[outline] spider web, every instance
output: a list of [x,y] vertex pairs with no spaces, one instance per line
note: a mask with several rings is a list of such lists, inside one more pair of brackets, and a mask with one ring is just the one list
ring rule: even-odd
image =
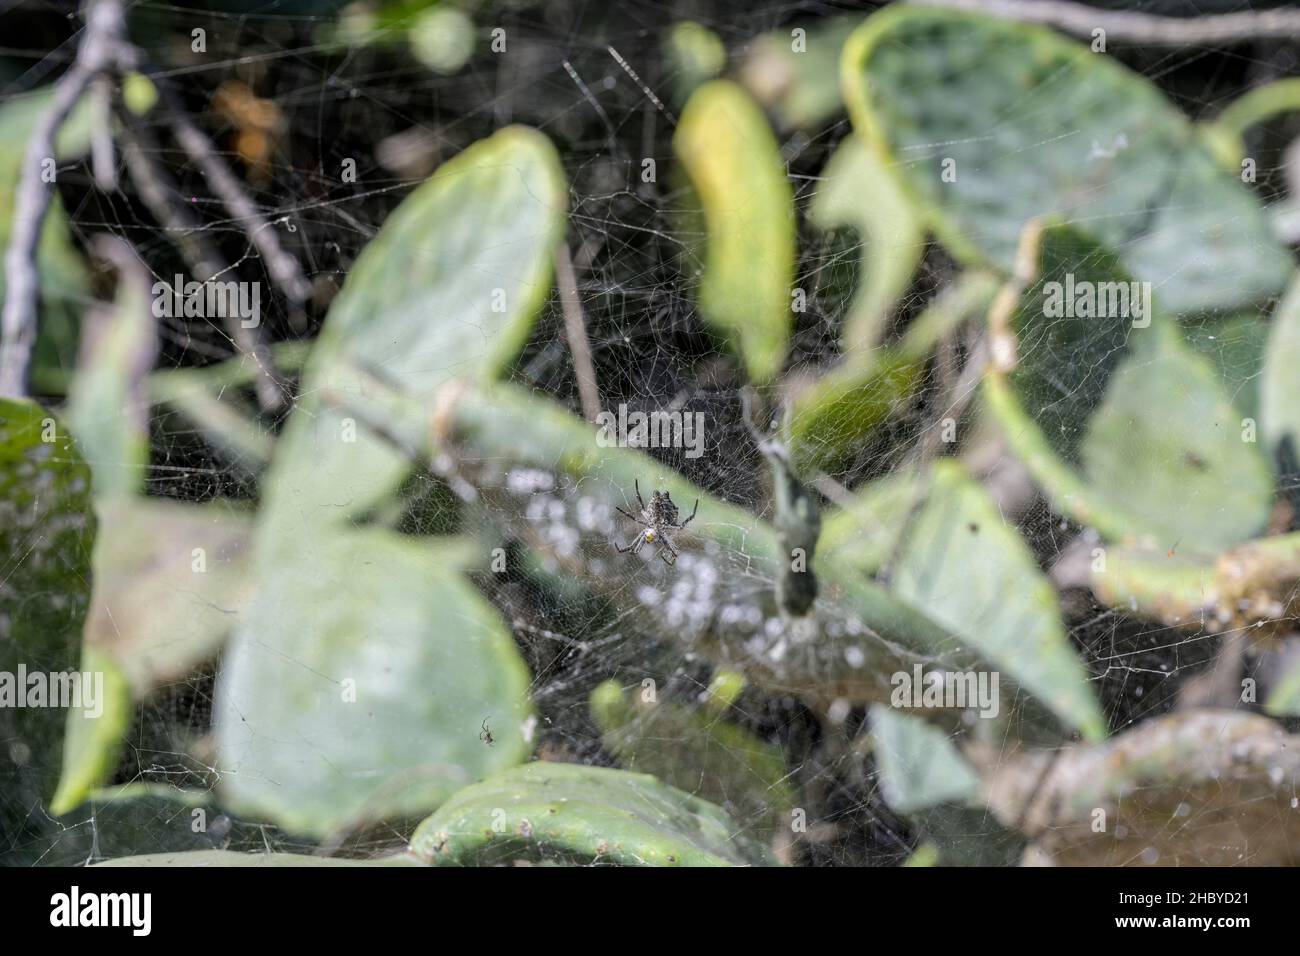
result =
[[[310,340],[357,256],[394,208],[439,163],[509,122],[534,125],[558,144],[570,192],[569,240],[602,407],[702,412],[706,423],[703,455],[689,458],[680,447],[651,450],[662,472],[641,481],[645,496],[663,474],[678,473],[718,498],[771,517],[770,476],[744,418],[736,362],[695,312],[695,278],[682,270],[683,255],[699,238],[683,229],[684,190],[667,175],[641,183],[640,159],[653,156],[662,172],[671,169],[676,104],[662,54],[665,31],[687,16],[718,33],[735,63],[756,37],[876,5],[793,3],[522,2],[468,6],[479,46],[462,68],[444,76],[416,61],[402,42],[330,50],[321,37],[333,18],[328,3],[231,1],[216,11],[144,0],[131,4],[132,32],[158,61],[313,284],[310,319],[295,325],[277,294],[264,310],[263,332],[270,341]],[[478,583],[509,622],[532,673],[531,694],[540,718],[536,752],[547,759],[625,765],[607,746],[588,706],[592,690],[608,679],[630,689],[654,679],[660,701],[696,707],[716,674],[704,657],[654,640],[634,613],[611,615],[603,602],[552,588],[542,577],[527,572]],[[885,804],[875,761],[860,742],[868,721],[864,708],[839,708],[830,721],[799,699],[745,688],[725,718],[779,749],[811,827],[789,858],[804,864],[890,865],[907,861],[923,838],[914,823]],[[1179,688],[1212,661],[1220,638],[1211,627],[1192,633],[1159,626],[1096,604],[1086,592],[1062,593],[1065,622],[1112,730],[1172,711]],[[193,837],[187,804],[158,802],[130,812],[95,804],[45,824],[29,842],[0,848],[0,855],[20,863],[89,863],[121,854],[207,846],[311,852],[314,845],[268,825],[213,814],[205,838]],[[818,373],[834,365],[861,248],[851,234],[826,235],[807,226],[806,213],[828,156],[851,129],[841,113],[816,129],[780,134],[801,223],[796,286],[811,290],[806,311],[797,316],[788,367]],[[211,751],[215,663],[139,703],[114,782],[213,795],[221,779]],[[1210,51],[1117,49],[1114,55],[1161,86],[1191,117],[1209,116],[1246,89],[1295,70],[1295,46],[1263,42]],[[690,616],[692,602],[714,603],[776,585],[773,572],[741,550],[703,559],[686,551],[671,572],[656,566],[653,546],[634,559],[611,548],[606,567],[630,588],[663,587],[648,613]],[[217,453],[183,417],[155,406],[148,488],[150,495],[237,505],[257,499],[256,475]],[[93,188],[88,167],[77,163],[59,177],[59,194],[78,246],[107,231],[129,242],[158,281],[190,270],[130,186],[111,196]],[[5,9],[4,98],[48,84],[69,64],[75,50],[70,4],[29,2]],[[917,446],[942,417],[953,374],[933,362],[912,400],[828,479],[843,490],[914,465]],[[156,157],[178,180],[172,198],[189,207],[238,277],[276,288],[246,236],[159,127]],[[511,377],[577,412],[580,400],[559,297],[554,293]],[[987,483],[1046,571],[1081,533],[1017,476],[989,467]],[[213,90],[238,83],[274,106],[283,121],[261,167],[241,158],[238,121],[212,106]],[[160,323],[162,369],[201,367],[236,354],[219,323],[170,318]],[[941,249],[931,246],[893,321],[897,335],[958,271]],[[1282,150],[1300,131],[1294,122],[1278,124],[1257,147],[1260,193],[1270,200],[1282,194]],[[928,820],[972,860],[989,861],[987,813]],[[393,824],[352,835],[337,851],[370,856],[404,846],[410,827]],[[745,828],[773,808],[720,797]],[[507,29],[508,53],[489,53],[481,37],[494,25]],[[336,170],[355,159],[361,186],[340,185]],[[194,28],[207,30],[208,53],[193,56],[188,41]],[[627,544],[634,532],[622,521],[608,525],[609,540]],[[569,502],[574,488],[563,486],[538,501]],[[1126,5],[1159,12],[1188,5],[1154,2]],[[402,531],[432,532],[411,517]],[[994,846],[1005,862],[1019,852]],[[263,417],[268,433],[283,422]]]

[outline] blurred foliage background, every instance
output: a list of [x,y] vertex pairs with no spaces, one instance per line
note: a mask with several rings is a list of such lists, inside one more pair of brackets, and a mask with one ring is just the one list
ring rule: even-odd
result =
[[[1295,36],[1166,44],[1115,31],[1101,37],[927,5],[352,2],[132,4],[125,25],[140,61],[109,79],[109,118],[88,97],[57,139],[56,197],[37,248],[41,306],[29,393],[0,403],[0,667],[104,673],[105,714],[0,708],[0,859],[12,864],[227,861],[270,848],[290,862],[853,865],[1293,863],[1300,681],[1293,604],[1300,567],[1295,499],[1300,303],[1294,291]],[[69,5],[28,2],[6,11],[0,74],[0,241],[8,244],[26,140],[78,47],[81,16]],[[254,331],[212,317],[156,316],[156,284],[177,276],[259,283],[263,312]],[[1000,676],[998,713],[897,707],[894,676],[919,669]],[[591,419],[617,409],[703,414],[703,449],[606,447]],[[635,486],[699,506],[675,565],[615,551],[635,537]],[[1048,315],[1050,283],[1150,283],[1153,311],[1142,316]],[[241,210],[188,147],[185,116],[250,205]],[[1155,2],[1140,9],[1174,17],[1244,10],[1240,4]],[[91,155],[109,131],[116,174],[106,188]],[[270,234],[302,275],[287,274],[264,244]]]

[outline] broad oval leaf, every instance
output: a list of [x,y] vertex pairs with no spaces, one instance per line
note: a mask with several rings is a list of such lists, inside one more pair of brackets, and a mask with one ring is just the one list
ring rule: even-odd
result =
[[1036,279],[1028,285],[1009,319],[990,312],[995,352],[1003,353],[985,371],[984,393],[988,408],[1008,442],[1059,511],[1096,528],[1108,539],[1152,550],[1181,549],[1211,554],[1252,537],[1263,527],[1272,503],[1272,477],[1257,445],[1243,440],[1241,416],[1222,384],[1221,373],[1183,341],[1176,328],[1147,303],[1140,316],[1060,313],[1066,299],[1081,307],[1090,289],[1099,304],[1104,290],[1132,292],[1134,287],[1116,260],[1089,237],[1068,227],[1043,229],[1033,254],[1039,262]]
[[1272,506],[1273,476],[1256,443],[1244,440],[1241,413],[1226,396],[1215,368],[1173,336],[1165,336],[1166,342],[1152,357],[1131,355],[1113,375],[1105,401],[1092,417],[1081,451],[1084,470],[1091,487],[1103,490],[1107,509],[1121,515],[1129,528],[1143,530],[1146,541],[1172,549],[1187,544],[1189,551],[1213,551],[1234,545],[1264,529]]
[[1270,296],[1281,287],[1292,268],[1292,257],[1274,238],[1259,203],[1240,181],[1225,172],[1191,123],[1151,83],[1111,59],[1042,27],[970,13],[899,5],[872,16],[847,42],[841,63],[844,92],[856,131],[885,151],[945,245],[962,260],[990,262],[1011,270],[1021,229],[1031,219],[1056,214],[1087,229],[1118,251],[1135,277],[1152,283],[1171,312],[1232,307]]
[[[464,785],[523,759],[530,749],[524,726],[530,711],[528,671],[498,613],[458,572],[463,559],[454,546],[402,536],[384,529],[336,529],[306,539],[311,552],[300,553],[305,541],[285,542],[268,563],[261,586],[224,657],[215,695],[214,726],[223,801],[244,817],[268,819],[288,830],[322,838],[382,820],[424,815]],[[494,742],[482,738],[485,720]]]
[[[363,515],[394,489],[410,468],[410,462],[347,415],[348,397],[366,391],[368,375],[377,375],[416,396],[427,396],[452,377],[495,377],[518,354],[550,289],[552,256],[564,230],[567,194],[556,150],[539,131],[511,126],[475,144],[447,162],[397,208],[360,256],[330,311],[304,372],[302,397],[279,442],[266,485],[266,504],[276,521],[288,514],[308,524]],[[331,407],[328,398],[337,399],[345,408]]]
[[566,863],[667,866],[772,865],[775,861],[762,846],[736,834],[736,826],[718,806],[666,785],[650,775],[604,768],[538,761],[521,766],[464,789],[420,825],[412,839],[410,852],[423,861],[440,865],[482,865],[522,858]]
[[777,143],[760,109],[738,85],[720,79],[701,86],[688,101],[674,137],[674,148],[702,205],[707,236],[704,270],[699,289],[699,309],[708,322],[734,345],[753,381],[764,384],[775,376],[784,362],[793,318],[790,295],[795,259],[795,224],[792,194]]
[[[1037,696],[1066,725],[1077,729],[1088,739],[1101,739],[1107,728],[1081,664],[1065,632],[1052,585],[1040,571],[1015,527],[1007,525],[989,495],[955,461],[939,460],[933,468],[929,496],[907,532],[895,571],[895,591],[967,640],[984,658],[1014,676],[1021,687]],[[998,716],[1009,702],[994,699],[988,717]]]

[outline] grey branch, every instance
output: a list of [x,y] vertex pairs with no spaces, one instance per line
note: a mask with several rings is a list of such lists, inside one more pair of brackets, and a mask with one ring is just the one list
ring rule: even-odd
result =
[[1064,0],[909,0],[912,4],[983,13],[1028,22],[1046,24],[1080,37],[1090,38],[1096,29],[1103,29],[1109,37],[1135,42],[1167,46],[1196,46],[1220,44],[1262,38],[1300,38],[1300,10],[1286,8],[1193,17],[1169,17],[1122,10],[1103,10]]
[[0,324],[0,396],[20,397],[26,395],[26,378],[36,334],[39,299],[39,278],[37,268],[37,251],[43,223],[53,197],[53,183],[44,181],[43,167],[54,158],[55,135],[97,76],[115,65],[124,34],[123,17],[120,0],[97,0],[88,10],[87,21],[73,66],[55,85],[52,103],[38,120],[28,142],[17,188],[11,237],[5,260],[5,302]]
[[[165,168],[153,158],[158,149],[147,130],[139,123],[123,115],[123,154],[128,172],[141,198],[157,221],[176,242],[187,263],[199,281],[206,282],[225,271],[219,252],[202,237],[201,225],[185,206],[171,200],[180,190]],[[236,349],[248,357],[256,370],[255,386],[259,404],[264,411],[273,411],[283,406],[284,392],[266,343],[255,329],[246,328],[237,316],[230,315],[226,321],[226,331]]]
[[566,244],[562,241],[557,247],[555,258],[556,280],[563,312],[567,337],[573,360],[583,414],[588,421],[595,421],[600,411],[600,405],[589,341],[577,288],[574,268]]
[[[53,101],[37,122],[27,146],[16,195],[13,229],[5,261],[6,295],[0,326],[0,395],[23,396],[37,328],[39,293],[37,250],[43,222],[53,198],[52,184],[43,181],[43,166],[54,157],[54,139],[76,104],[90,91],[98,107],[92,145],[92,159],[96,182],[105,190],[116,187],[111,135],[107,122],[111,76],[138,68],[142,56],[127,38],[122,0],[91,0],[77,56],[71,69],[55,85]],[[285,295],[294,314],[301,313],[310,288],[297,262],[281,245],[272,225],[261,215],[210,142],[165,87],[159,87],[169,109],[176,138],[262,256],[273,280]],[[195,235],[199,228],[170,197],[162,171],[128,134],[130,175],[161,225],[182,237]],[[266,348],[259,338],[236,321],[228,330],[237,348],[249,356],[259,371],[258,394],[263,409],[278,408],[283,398]],[[195,268],[193,253],[201,250],[200,280],[207,281],[221,262],[201,240],[182,241],[182,250]]]
[[112,107],[113,89],[111,75],[101,72],[94,79],[91,89],[94,110],[92,136],[92,172],[97,187],[105,192],[114,192],[117,187],[117,175],[112,128]]
[[300,312],[310,290],[296,259],[284,250],[272,225],[257,209],[229,168],[219,157],[213,144],[189,117],[182,106],[170,91],[160,88],[160,94],[171,114],[171,122],[177,142],[200,170],[210,186],[235,219],[241,222],[249,239],[261,255],[273,280],[288,298],[292,312]]

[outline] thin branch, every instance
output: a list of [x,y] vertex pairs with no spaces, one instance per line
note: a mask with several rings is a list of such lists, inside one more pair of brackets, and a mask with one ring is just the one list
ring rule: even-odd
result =
[[601,409],[590,345],[577,289],[573,264],[566,244],[562,242],[557,245],[555,256],[556,279],[564,315],[566,334],[573,360],[584,417],[589,421],[595,421]]
[[117,189],[117,173],[113,140],[112,115],[113,82],[110,74],[101,72],[94,79],[91,89],[91,99],[93,107],[92,137],[91,142],[93,177],[98,188],[109,194]]
[[1300,10],[1286,8],[1193,17],[1169,17],[1122,10],[1103,10],[1064,0],[907,0],[914,5],[983,13],[1028,22],[1046,24],[1080,37],[1091,38],[1094,30],[1103,29],[1109,37],[1132,42],[1166,46],[1204,46],[1264,38],[1300,38]]
[[[123,153],[128,173],[140,196],[155,219],[169,235],[174,237],[183,257],[199,281],[206,282],[230,269],[223,265],[220,254],[203,236],[201,225],[187,207],[171,200],[180,190],[166,169],[153,158],[157,150],[147,129],[123,115]],[[227,333],[235,348],[251,360],[256,371],[255,386],[259,404],[263,411],[273,411],[283,406],[284,390],[267,345],[255,329],[246,327],[237,316],[227,314],[225,324]]]
[[43,173],[46,162],[53,162],[55,136],[97,75],[115,65],[124,30],[121,0],[97,0],[88,7],[87,21],[73,66],[55,85],[52,103],[38,120],[27,144],[16,192],[12,231],[5,259],[5,302],[0,324],[0,396],[20,397],[26,395],[26,380],[36,334],[39,299],[39,277],[37,269],[37,251],[44,219],[53,198],[53,182],[46,182]]
[[262,216],[226,164],[219,158],[215,146],[190,118],[172,92],[160,85],[160,95],[171,115],[170,121],[177,142],[203,174],[209,185],[235,219],[240,221],[249,240],[258,250],[265,262],[272,279],[281,289],[294,313],[301,313],[309,291],[309,286],[296,259],[285,250],[271,224]]

